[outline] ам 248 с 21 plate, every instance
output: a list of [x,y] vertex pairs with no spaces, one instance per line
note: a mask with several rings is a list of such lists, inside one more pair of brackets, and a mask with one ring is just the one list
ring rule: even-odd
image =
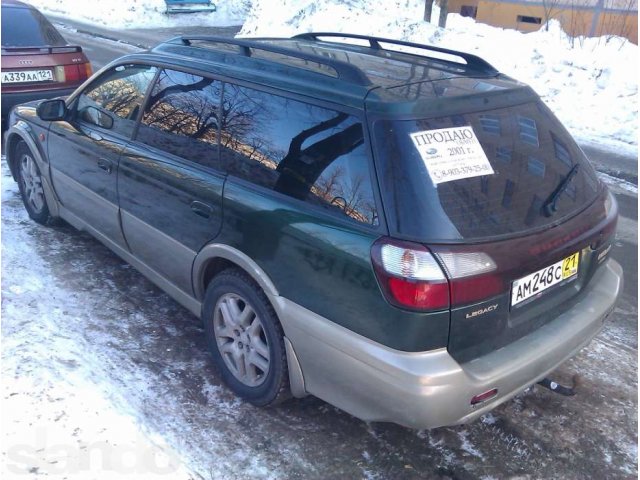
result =
[[560,261],[513,282],[512,291],[512,300],[511,305],[514,306],[526,300],[551,287],[563,282],[571,279],[577,276],[579,261],[579,251]]

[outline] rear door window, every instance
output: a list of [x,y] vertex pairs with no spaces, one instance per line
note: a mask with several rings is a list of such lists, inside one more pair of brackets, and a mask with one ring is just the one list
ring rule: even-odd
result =
[[221,160],[223,168],[231,175],[319,207],[336,214],[364,224],[378,225],[378,215],[373,193],[370,164],[365,148],[362,122],[351,115],[264,92],[226,83],[224,89],[221,132]]
[[220,106],[222,82],[197,75],[171,70],[162,70],[149,97],[137,136],[138,141],[155,147],[177,156],[211,168],[219,168],[218,159],[218,145]]
[[[540,101],[483,112],[425,119],[396,121],[382,120],[375,123],[375,143],[381,165],[381,181],[385,204],[389,206],[390,224],[395,225],[399,233],[428,241],[444,240],[477,239],[518,234],[544,228],[580,211],[594,200],[599,189],[599,181],[583,153],[552,113]],[[460,172],[450,181],[435,180],[427,167],[432,158],[421,154],[411,138],[411,134],[456,128],[471,127],[491,167],[465,178]],[[432,156],[451,155],[451,171],[456,169],[456,159],[464,159],[455,148],[438,150],[442,145],[434,145]],[[569,178],[555,202],[553,213],[550,205],[556,191]]]
[[1,41],[2,47],[57,46],[62,46],[66,45],[66,41],[55,28],[38,10],[28,8],[3,6],[1,10]]

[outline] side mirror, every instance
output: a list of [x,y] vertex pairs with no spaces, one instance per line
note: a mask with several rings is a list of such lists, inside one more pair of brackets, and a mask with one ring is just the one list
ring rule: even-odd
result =
[[64,120],[67,114],[67,108],[64,100],[60,99],[53,99],[41,102],[38,106],[36,112],[39,118],[46,121],[55,121]]

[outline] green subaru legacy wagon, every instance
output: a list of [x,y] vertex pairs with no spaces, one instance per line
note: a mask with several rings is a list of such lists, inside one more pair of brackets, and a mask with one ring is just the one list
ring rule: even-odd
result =
[[223,380],[238,396],[260,407],[312,394],[366,421],[389,421],[417,429],[469,422],[541,380],[599,333],[622,288],[622,268],[609,257],[617,221],[617,204],[570,135],[530,87],[502,74],[476,55],[406,42],[344,33],[309,33],[290,38],[229,39],[206,36],[172,38],[149,51],[122,57],[97,72],[69,97],[20,105],[12,110],[6,140],[7,159],[31,219],[44,225],[59,218],[93,235],[202,320],[211,353]]

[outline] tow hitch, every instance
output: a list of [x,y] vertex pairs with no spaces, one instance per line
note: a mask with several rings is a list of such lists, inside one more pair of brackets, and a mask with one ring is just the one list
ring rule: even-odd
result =
[[564,396],[574,396],[576,393],[576,389],[579,384],[579,379],[578,375],[574,375],[572,382],[572,386],[570,387],[562,385],[548,378],[545,378],[538,383],[538,384],[552,391],[552,392],[560,394]]

